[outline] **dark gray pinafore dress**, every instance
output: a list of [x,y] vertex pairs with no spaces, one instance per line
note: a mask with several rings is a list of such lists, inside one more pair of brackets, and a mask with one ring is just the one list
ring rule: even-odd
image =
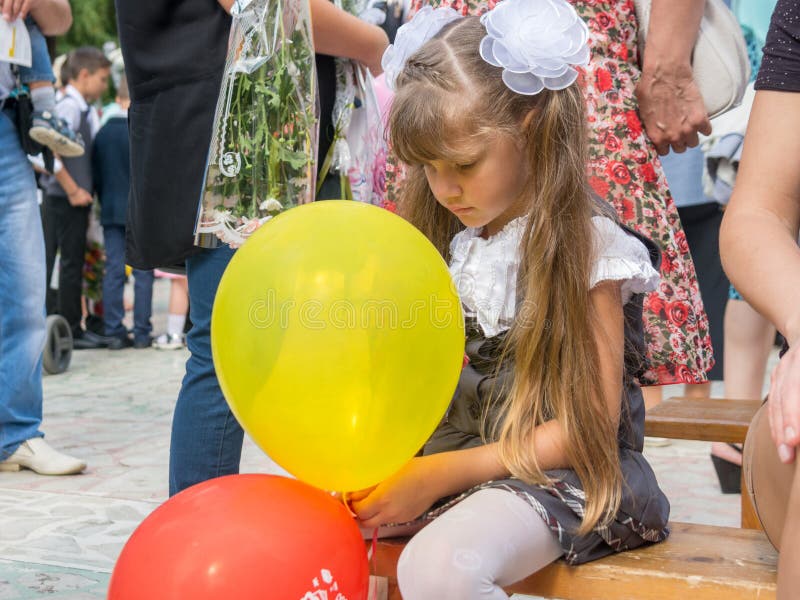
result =
[[[585,497],[580,481],[572,469],[545,471],[556,482],[549,486],[531,485],[515,478],[489,482],[469,490],[458,496],[441,501],[421,518],[432,520],[480,488],[500,488],[515,493],[529,503],[544,520],[557,537],[564,551],[564,559],[572,565],[597,559],[612,553],[632,549],[647,543],[663,541],[668,535],[669,502],[658,486],[654,473],[642,454],[645,410],[642,394],[636,379],[645,369],[642,311],[643,294],[637,294],[624,306],[626,348],[622,411],[618,439],[621,467],[624,481],[622,502],[616,517],[608,526],[595,528],[590,534],[578,536],[576,532],[581,522],[585,505]],[[468,319],[466,352],[469,362],[462,371],[457,388],[446,415],[423,449],[423,455],[478,446],[484,443],[480,433],[484,410],[488,410],[489,422],[498,417],[492,406],[486,407],[510,379],[512,375],[508,369],[495,372],[504,334],[486,339],[474,319]],[[641,239],[650,252],[651,260],[656,268],[660,257],[653,243],[626,229],[628,233]]]

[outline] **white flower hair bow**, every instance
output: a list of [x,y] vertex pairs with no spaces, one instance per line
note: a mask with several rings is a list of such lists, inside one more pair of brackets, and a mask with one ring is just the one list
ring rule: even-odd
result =
[[573,83],[577,77],[577,72],[571,65],[585,66],[589,62],[588,27],[566,0],[503,0],[491,11],[484,14],[480,19],[488,32],[480,44],[480,54],[485,61],[492,65],[503,68],[502,79],[511,90],[524,95],[536,95],[545,88],[552,90],[564,89]]
[[386,49],[381,62],[385,75],[386,84],[394,90],[396,79],[403,69],[408,58],[413,54],[424,44],[438,33],[444,26],[452,21],[462,16],[453,9],[448,7],[435,9],[428,5],[419,10],[410,21],[399,28],[396,34],[395,42]]

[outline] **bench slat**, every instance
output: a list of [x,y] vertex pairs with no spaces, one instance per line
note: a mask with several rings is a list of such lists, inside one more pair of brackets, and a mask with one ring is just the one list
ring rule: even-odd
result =
[[[672,599],[684,596],[696,600],[746,600],[775,598],[776,586],[777,554],[761,531],[672,522],[670,538],[664,542],[630,552],[619,553],[578,567],[571,567],[560,561],[506,589],[510,592],[573,600],[618,599]],[[401,600],[396,585],[396,565],[405,540],[380,540],[376,551],[373,574],[389,578],[389,600]]]
[[750,422],[762,403],[758,400],[705,399],[683,398],[676,397],[665,400],[647,411],[645,423],[645,435],[650,436],[701,441],[743,443],[745,439]]

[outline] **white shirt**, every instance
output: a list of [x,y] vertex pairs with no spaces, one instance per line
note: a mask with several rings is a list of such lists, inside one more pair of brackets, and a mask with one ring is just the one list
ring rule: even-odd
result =
[[99,129],[100,125],[100,120],[96,110],[88,105],[83,97],[78,90],[71,85],[67,85],[64,91],[64,96],[56,105],[56,112],[58,116],[64,119],[72,130],[77,132],[79,128],[82,113],[89,109],[89,122],[93,138]]
[[[511,221],[499,232],[487,239],[480,237],[482,228],[468,228],[458,233],[450,243],[451,261],[449,268],[467,316],[475,317],[487,337],[493,337],[510,328],[515,318],[517,295],[517,276],[520,260],[520,244],[527,222],[527,215]],[[623,304],[628,302],[634,294],[655,290],[659,280],[659,274],[651,264],[648,250],[641,241],[627,233],[609,218],[598,216],[592,218],[594,234],[594,260],[590,280],[590,289],[602,281],[611,280],[622,281],[621,289]]]

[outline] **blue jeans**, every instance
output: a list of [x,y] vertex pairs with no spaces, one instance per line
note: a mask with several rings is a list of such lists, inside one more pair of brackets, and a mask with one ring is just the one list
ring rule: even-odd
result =
[[31,17],[27,17],[25,21],[30,39],[32,57],[32,62],[31,67],[20,67],[19,71],[20,75],[20,81],[24,84],[40,81],[55,82],[55,79],[45,38],[39,28]]
[[169,470],[169,492],[173,495],[190,486],[215,477],[238,473],[243,441],[243,431],[228,406],[220,389],[211,354],[210,329],[213,302],[222,275],[234,253],[227,245],[214,249],[207,249],[187,259],[187,273],[192,327],[187,336],[187,345],[191,353],[176,405],[172,427]]
[[43,235],[33,171],[20,145],[16,129],[7,111],[0,111],[0,462],[8,457],[25,440],[44,435],[39,431],[42,415],[42,353],[45,342],[45,264]]
[[[103,281],[103,302],[105,335],[119,337],[128,335],[126,329],[122,322],[124,315],[124,304],[123,300],[125,279],[125,227],[121,225],[112,225],[103,227],[106,258],[106,263]],[[147,340],[152,330],[151,317],[154,274],[152,270],[133,269],[134,283],[134,340],[139,341]]]

